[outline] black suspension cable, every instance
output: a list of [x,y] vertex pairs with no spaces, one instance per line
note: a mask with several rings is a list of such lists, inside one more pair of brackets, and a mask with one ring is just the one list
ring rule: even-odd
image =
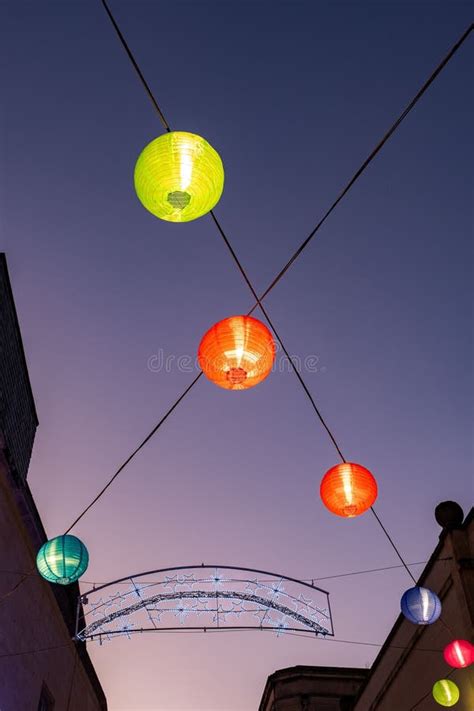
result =
[[71,710],[70,709],[75,678],[78,659],[78,651],[75,645],[74,648],[74,660],[72,672],[67,703],[67,711]]
[[107,4],[106,0],[101,0],[103,6],[116,32],[121,43],[124,48],[150,99],[166,131],[170,132],[170,127],[163,114],[149,86],[124,37]]
[[325,429],[343,462],[346,461],[336,440],[315,402],[307,386],[298,370],[295,366],[289,354],[266,309],[258,298],[257,294],[231,244],[213,210],[211,210],[210,214],[216,226],[236,265],[244,279],[252,294],[257,301],[260,308],[265,318],[273,331],[283,350],[291,366],[314,410],[318,418]]
[[[369,569],[360,570],[323,576],[314,576],[311,578],[302,578],[302,582],[313,583],[319,581],[353,576],[357,575],[370,574],[403,568],[403,565],[399,564]],[[14,575],[26,576],[33,576],[39,580],[43,579],[39,576],[36,569],[28,573],[7,569],[0,569],[0,573],[6,573]],[[90,581],[81,579],[82,584],[94,587],[106,585],[106,581]],[[431,562],[438,563],[453,560],[453,556],[447,556],[442,558],[438,558]],[[424,565],[430,561],[427,560],[422,561],[407,563],[409,567]],[[141,584],[156,584],[158,581],[142,580]],[[116,582],[125,585],[129,585],[129,579]],[[268,579],[262,578],[261,582],[272,582],[273,579]]]
[[[331,637],[319,637],[315,638],[319,641],[334,643],[351,644],[360,646],[383,647],[385,644],[367,642],[363,641],[338,639]],[[411,650],[417,652],[429,652],[438,654],[443,650],[428,648],[414,648],[410,646],[392,645],[387,645],[385,649],[396,649],[402,651]],[[312,639],[307,633],[297,632],[285,632],[282,634],[303,638]]]
[[[288,352],[262,304],[262,300],[278,282],[302,252],[322,225],[388,140],[462,44],[473,29],[474,24],[471,24],[441,62],[405,109],[349,182],[320,221],[269,286],[259,298],[213,211],[211,209],[211,216],[215,223],[238,268],[257,302],[249,314],[258,306],[274,332],[317,416],[324,427],[343,462],[346,461],[338,444],[316,405],[314,400],[301,375],[295,367]],[[105,1],[101,0],[121,41],[147,92],[159,114],[164,118],[160,109],[134,58]],[[411,578],[417,584],[395,544],[372,507],[372,512]],[[88,508],[94,504],[129,460],[127,461]],[[88,509],[86,509],[70,528],[80,519]],[[149,436],[146,441],[155,433],[156,427]],[[165,127],[170,130],[169,125],[165,121]],[[187,390],[176,403],[181,401]]]
[[[373,569],[366,569],[358,571],[353,571],[346,573],[336,574],[328,576],[311,578],[311,581],[319,581],[338,578],[354,576],[354,575],[369,574],[398,569],[406,566],[404,564],[400,565],[385,566]],[[418,561],[420,562],[406,563],[410,567],[424,565],[430,561]],[[452,555],[447,557],[439,558],[434,561],[434,563],[445,562],[452,559]],[[310,579],[303,579],[303,582],[308,582]]]
[[474,28],[474,24],[471,24],[453,46],[400,115],[340,193],[336,199],[308,236],[302,243],[285,265],[265,290],[256,303],[252,310],[252,312],[277,284],[300,255],[313,238],[330,215],[356,182],[403,121],[458,50]]
[[[413,711],[428,697],[432,694],[432,690],[431,689],[421,697],[414,705],[410,707],[409,711]],[[449,673],[445,675],[445,679],[449,679],[456,670],[452,669]]]
[[54,651],[60,649],[64,649],[71,646],[71,640],[68,643],[47,647],[40,648],[36,649],[17,652],[6,653],[0,654],[0,659],[21,656],[40,653],[50,651]]
[[[326,430],[342,461],[346,461],[332,433],[321,414],[311,394],[288,352],[268,314],[261,302],[274,287],[302,252],[322,225],[398,127],[471,32],[474,26],[472,23],[430,77],[353,177],[314,229],[259,298],[213,211],[211,215],[237,266],[257,302],[248,313],[250,315],[258,306],[272,329],[320,421]],[[121,472],[148,442],[201,377],[203,373],[201,371],[152,430],[119,468],[104,487],[68,528],[65,533],[69,533],[72,529],[102,496]],[[171,130],[123,36],[105,0],[101,0],[111,22],[166,130]],[[416,581],[388,532],[372,506],[372,512],[408,574],[416,585]],[[32,573],[26,573],[7,594],[0,598],[0,602],[10,596]],[[76,664],[75,660],[68,703],[69,707]],[[427,693],[412,709],[419,705],[428,695]],[[447,629],[450,630],[449,626],[441,619]],[[38,651],[59,648],[53,647]],[[7,654],[0,657],[15,656]],[[27,654],[32,652],[25,652],[17,654]]]
[[[307,633],[285,632],[285,636],[296,636],[301,638],[325,642],[356,645],[360,646],[383,647],[384,643],[375,643],[358,640],[352,640],[338,639],[331,637],[312,636]],[[54,646],[16,652],[0,654],[0,659],[35,654],[49,651],[53,651],[70,647],[70,641],[69,643]],[[274,630],[269,628],[226,629],[222,627],[218,629],[206,628],[206,634],[225,632],[230,633],[253,632],[257,631],[268,632],[274,632]],[[160,634],[203,634],[202,629],[190,630],[163,630],[157,629],[148,631]],[[428,648],[416,648],[412,651],[423,652],[439,653],[443,650]],[[385,648],[404,650],[411,648],[397,645],[389,645]]]
[[[157,431],[176,407],[187,394],[202,375],[202,370],[198,375],[143,441],[123,463],[103,488],[91,502],[80,514],[64,533],[69,533],[72,529],[103,495],[121,472]],[[164,122],[165,128],[169,131],[171,130],[169,125],[166,121],[132,53],[105,0],[101,0],[114,27],[118,36],[139,76],[147,93],[151,99],[161,118]],[[329,428],[325,422],[300,374],[294,369],[296,374],[316,413],[329,435],[343,461],[345,461],[343,456]],[[289,361],[293,364],[289,355],[272,325],[270,324],[278,339]],[[242,270],[251,291],[258,303],[258,297],[250,282],[243,271]],[[211,215],[221,231],[220,226],[212,210]],[[224,235],[226,242],[234,255],[233,251]],[[271,323],[266,314],[265,316],[269,323]],[[263,306],[260,305],[263,311]]]
[[91,502],[80,514],[73,522],[65,532],[67,535],[73,528],[92,507],[102,496],[111,485],[121,472],[147,443],[164,423],[178,405],[185,397],[201,377],[203,373],[201,370],[188,387],[184,391],[145,438],[132,453],[123,463],[107,483]]
[[[317,406],[299,371],[294,367],[291,357],[269,317],[261,302],[264,298],[282,277],[308,244],[327,218],[343,198],[398,127],[468,36],[474,25],[471,25],[465,32],[438,66],[382,139],[352,178],[314,229],[267,288],[260,299],[254,289],[213,211],[210,214],[251,292],[257,302],[248,313],[250,315],[258,305],[259,306],[277,338],[316,414],[331,440],[343,462],[346,461],[335,438]],[[164,122],[165,128],[170,129],[136,61],[105,0],[101,0],[122,44],[138,74],[149,97]],[[395,544],[384,530],[392,545]]]
[[23,573],[19,581],[15,584],[11,590],[4,594],[0,598],[0,604],[14,593],[31,575],[35,574],[36,570],[36,565],[34,565],[29,572]]
[[[362,164],[349,181],[312,231],[265,290],[259,298],[255,293],[256,302],[249,313],[250,315],[277,284],[300,255],[330,215],[356,182],[421,98],[459,49],[474,28],[473,22],[465,31],[434,70],[416,94]],[[101,1],[115,30],[146,91],[166,130],[172,131],[163,114],[121,31],[108,6],[106,0]]]
[[[233,259],[244,279],[254,297],[258,302],[259,307],[279,342],[292,367],[292,368],[311,403],[320,421],[326,430],[330,438],[343,462],[347,462],[344,457],[335,438],[319,410],[310,392],[297,368],[295,367],[291,358],[282,340],[270,318],[267,311],[257,296],[255,290],[240,261],[232,247],[229,240],[223,230],[213,211],[211,211],[211,215],[215,223],[222,238],[230,252]],[[416,581],[390,535],[376,513],[373,507],[370,508],[372,512],[384,533],[410,577],[416,585]]]
[[393,540],[386,529],[376,512],[373,506],[371,506],[370,509],[381,528],[400,560],[407,572],[410,577],[413,581],[416,587],[417,582],[410,570],[408,566],[401,555]]

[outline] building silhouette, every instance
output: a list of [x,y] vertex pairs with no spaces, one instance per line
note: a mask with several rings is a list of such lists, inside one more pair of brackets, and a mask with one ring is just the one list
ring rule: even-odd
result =
[[358,669],[299,666],[277,671],[268,678],[258,711],[436,711],[442,708],[433,700],[432,689],[434,682],[449,677],[460,689],[460,698],[455,707],[457,711],[474,711],[474,667],[453,670],[444,660],[443,649],[453,639],[464,639],[474,642],[474,510],[472,508],[465,520],[446,517],[439,541],[417,583],[434,591],[442,601],[442,619],[430,625],[414,625],[400,613],[370,670]]
[[5,256],[0,253],[0,570],[0,711],[89,711],[107,711],[107,702],[84,643],[73,643],[79,587],[77,583],[69,586],[51,585],[36,574],[35,557],[47,536],[27,482],[28,468],[38,422]]

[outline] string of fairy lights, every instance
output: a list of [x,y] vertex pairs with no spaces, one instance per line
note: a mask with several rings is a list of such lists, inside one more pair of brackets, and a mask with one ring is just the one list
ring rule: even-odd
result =
[[[450,50],[346,185],[315,227],[264,291],[259,297],[214,211],[224,189],[224,168],[220,155],[204,138],[193,133],[172,130],[152,92],[106,1],[100,0],[165,129],[165,133],[152,140],[143,150],[137,160],[134,173],[135,190],[142,205],[157,218],[171,222],[187,222],[209,214],[255,301],[254,307],[246,314],[228,317],[213,325],[204,335],[198,348],[198,359],[201,370],[154,427],[63,534],[47,541],[38,552],[36,563],[39,575],[51,582],[67,586],[82,577],[88,566],[89,557],[86,545],[69,532],[105,493],[121,472],[156,433],[203,375],[220,387],[229,390],[245,390],[262,382],[271,373],[276,351],[272,331],[288,360],[319,421],[323,426],[342,461],[328,470],[321,480],[320,495],[323,503],[333,514],[346,518],[359,516],[370,510],[415,585],[402,595],[401,609],[404,616],[414,624],[429,625],[441,618],[441,601],[432,590],[417,585],[416,580],[373,506],[378,496],[378,487],[375,477],[366,467],[346,459],[301,374],[294,366],[288,350],[262,302],[309,244],[324,223],[468,37],[474,26],[470,25]],[[468,641],[454,639],[444,648],[444,657],[453,669],[468,667],[474,660],[474,648]],[[447,677],[436,682],[432,691],[434,699],[442,706],[452,706],[459,698],[459,688]],[[256,308],[260,309],[271,330],[252,315]],[[11,593],[31,574],[26,572]]]

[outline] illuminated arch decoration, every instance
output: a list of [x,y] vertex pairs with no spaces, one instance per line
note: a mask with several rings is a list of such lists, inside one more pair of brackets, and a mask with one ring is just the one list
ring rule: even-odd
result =
[[286,632],[317,636],[334,636],[328,592],[310,583],[264,571],[233,566],[203,564],[199,566],[183,566],[149,571],[119,579],[91,589],[78,597],[76,640],[102,642],[121,636],[147,632],[209,632],[235,630],[251,630],[272,631],[279,636]]

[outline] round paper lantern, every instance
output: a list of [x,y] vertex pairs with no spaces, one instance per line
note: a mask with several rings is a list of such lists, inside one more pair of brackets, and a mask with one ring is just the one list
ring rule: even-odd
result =
[[459,689],[455,683],[448,679],[438,680],[434,685],[432,691],[435,701],[440,705],[446,707],[452,707],[458,702],[460,695]]
[[162,135],[150,142],[142,151],[135,166],[134,179],[135,189],[138,197],[146,209],[161,219],[174,222],[184,222],[196,219],[210,211],[220,199],[224,183],[224,170],[220,156],[204,138],[188,132],[170,132]]
[[407,590],[403,595],[401,599],[401,610],[404,616],[414,624],[425,625],[431,624],[437,620],[440,616],[442,607],[439,598],[434,592],[427,588],[416,586]]
[[467,667],[474,662],[474,647],[469,641],[461,639],[459,640],[454,640],[445,647],[443,654],[444,654],[444,658],[448,665],[454,668],[463,668]]
[[66,534],[52,539],[43,544],[38,553],[36,561],[38,571],[42,577],[49,581],[63,585],[67,585],[79,579],[88,567],[89,558],[87,549],[83,543],[75,536]]
[[209,379],[217,385],[223,388],[233,390],[241,390],[249,388],[259,383],[267,377],[271,370],[275,356],[275,345],[269,329],[260,321],[250,316],[241,315],[227,318],[217,323],[208,330],[201,341],[198,352],[199,365]]
[[332,513],[346,518],[358,516],[362,514],[373,505],[377,497],[377,484],[375,478],[368,469],[356,463],[346,462],[333,467],[324,475],[320,485],[320,495],[324,504]]

